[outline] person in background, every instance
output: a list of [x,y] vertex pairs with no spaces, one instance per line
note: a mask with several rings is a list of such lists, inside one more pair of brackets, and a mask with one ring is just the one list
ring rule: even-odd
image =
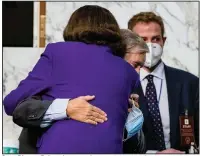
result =
[[[91,108],[92,112],[85,112],[88,117],[86,123],[79,122],[75,120],[60,120],[51,125],[48,130],[43,133],[37,142],[37,151],[41,154],[48,154],[59,153],[68,154],[79,153],[83,154],[116,153],[123,153],[123,131],[128,113],[129,102],[128,99],[133,89],[136,88],[139,82],[139,76],[132,66],[123,60],[126,48],[122,40],[118,23],[110,11],[102,7],[95,5],[86,5],[76,10],[71,16],[65,29],[63,34],[65,42],[60,42],[48,44],[43,54],[33,69],[25,79],[21,81],[18,87],[5,97],[4,102],[5,111],[8,115],[12,115],[14,110],[19,102],[29,97],[40,94],[44,100],[50,100],[67,98],[72,99],[84,95],[95,95],[95,99],[91,101]],[[92,110],[98,110],[97,106],[104,111],[110,119],[102,124],[95,125],[87,124],[96,122],[91,114],[96,113]],[[113,70],[115,68],[118,70]]]
[[163,20],[161,17],[152,12],[140,12],[131,18],[128,23],[128,29],[138,34],[147,44],[149,48],[150,52],[146,56],[146,60],[143,68],[140,69],[140,79],[142,87],[142,90],[138,90],[138,94],[145,94],[145,101],[139,101],[141,110],[142,110],[145,120],[143,127],[144,134],[146,139],[147,153],[175,153],[179,154],[183,153],[188,149],[181,146],[179,115],[180,116],[185,114],[185,109],[187,109],[190,116],[193,116],[194,120],[194,131],[195,141],[198,146],[199,142],[199,78],[185,71],[173,68],[168,66],[162,61],[161,57],[163,53],[163,48],[166,40],[165,31]]
[[[140,36],[130,30],[126,29],[121,29],[121,33],[123,41],[126,46],[126,53],[124,57],[124,61],[125,60],[130,64],[131,64],[134,69],[139,73],[141,68],[143,67],[146,59],[146,54],[150,53],[149,52],[148,46]],[[141,153],[146,152],[146,147],[144,135],[142,130],[140,130],[138,134],[138,140],[137,138],[139,145],[135,147],[139,148],[137,149],[135,149],[134,152],[132,152],[133,146],[134,148],[134,143],[136,143],[136,141],[131,141],[131,139],[128,140],[124,142],[124,147],[123,145],[124,151],[124,153],[137,153]],[[134,94],[135,91],[133,90],[131,97],[132,98],[138,103],[139,101],[138,108],[141,101],[142,102],[144,97],[137,94]],[[137,89],[141,87],[140,84]],[[131,104],[131,99],[130,102]],[[126,130],[125,133],[126,135]],[[140,150],[143,149],[145,150]]]
[[149,50],[147,45],[142,38],[135,33],[130,30],[126,29],[121,29],[121,33],[123,40],[123,41],[126,46],[126,53],[124,57],[124,58],[128,63],[132,65],[135,70],[139,73],[140,69],[141,68],[143,67],[146,59],[146,54],[148,51]]
[[[26,99],[18,104],[16,108],[13,113],[13,120],[18,126],[24,127],[21,134],[19,138],[20,144],[20,153],[35,153],[36,149],[36,138],[42,133],[58,120],[62,120],[64,119],[69,120],[73,119],[81,122],[85,122],[88,117],[85,112],[92,112],[91,107],[90,100],[95,98],[91,96],[84,96],[69,100],[70,99],[56,99],[52,101],[43,100],[38,95],[37,97],[33,97]],[[127,29],[121,29],[121,33],[123,42],[126,46],[126,51],[124,59],[132,65],[137,71],[144,65],[146,52],[148,52],[148,48],[145,42],[136,34]],[[123,146],[124,153],[146,153],[145,145],[144,136],[141,130],[136,137],[133,137],[122,143],[124,147]],[[104,113],[106,112],[97,112],[102,110],[100,109],[92,114],[94,121],[98,123],[99,120],[103,120],[101,123],[105,122]],[[139,96],[134,94],[133,97],[135,101],[134,104],[138,105],[137,101],[138,101]],[[125,129],[125,134],[127,133]]]

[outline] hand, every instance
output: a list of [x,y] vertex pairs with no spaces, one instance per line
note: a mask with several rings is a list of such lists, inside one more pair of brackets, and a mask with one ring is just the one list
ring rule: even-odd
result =
[[181,151],[171,148],[169,149],[168,149],[161,151],[160,151],[155,154],[185,154],[185,152],[183,151]]
[[87,102],[92,100],[96,97],[95,96],[91,96],[87,95],[89,96],[81,96],[77,98],[70,100],[68,104],[66,112],[67,114],[70,118],[78,121],[92,124],[97,125],[97,123],[104,123],[102,122],[107,121],[107,114],[105,112],[98,108],[94,106]]
[[[133,104],[137,107],[139,108],[139,102],[138,104],[139,99],[139,95],[137,94],[131,94],[129,100],[130,105],[134,105]],[[131,108],[129,108],[128,111],[129,113],[131,110]],[[134,100],[134,104],[133,102]]]

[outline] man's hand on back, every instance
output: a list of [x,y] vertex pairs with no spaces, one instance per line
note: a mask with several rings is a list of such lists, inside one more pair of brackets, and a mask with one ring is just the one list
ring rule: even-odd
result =
[[95,125],[99,123],[103,123],[103,122],[107,121],[107,114],[105,112],[98,108],[92,105],[87,101],[89,101],[93,100],[95,97],[96,96],[91,96],[87,95],[89,96],[81,96],[77,98],[70,100],[67,107],[66,112],[68,116],[72,119],[82,122],[93,124]]

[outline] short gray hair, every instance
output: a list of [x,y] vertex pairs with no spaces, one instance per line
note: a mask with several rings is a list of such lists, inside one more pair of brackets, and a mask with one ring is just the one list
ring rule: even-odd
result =
[[145,42],[140,36],[128,29],[121,29],[120,31],[123,41],[126,46],[126,50],[128,51],[133,48],[136,47],[137,47],[138,50],[136,52],[140,53],[141,52],[148,52],[149,50],[149,49],[146,43]]

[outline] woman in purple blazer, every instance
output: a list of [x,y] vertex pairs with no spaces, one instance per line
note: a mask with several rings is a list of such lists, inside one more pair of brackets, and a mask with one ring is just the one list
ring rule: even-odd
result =
[[88,5],[80,8],[73,13],[64,31],[64,36],[65,42],[61,42],[48,44],[43,54],[33,69],[25,79],[21,81],[18,87],[5,97],[4,102],[5,111],[8,115],[12,115],[14,109],[19,102],[28,97],[35,95],[40,94],[44,100],[52,100],[56,98],[75,98],[84,95],[95,95],[96,98],[91,103],[103,110],[107,113],[109,120],[105,123],[94,126],[86,123],[82,123],[74,120],[62,120],[55,123],[39,138],[37,143],[38,153],[94,153],[122,153],[123,128],[127,117],[128,99],[132,89],[136,86],[139,81],[138,73],[126,62],[123,59],[125,52],[125,47],[122,43],[122,39],[119,27],[113,15],[107,9],[97,6],[92,6]]

